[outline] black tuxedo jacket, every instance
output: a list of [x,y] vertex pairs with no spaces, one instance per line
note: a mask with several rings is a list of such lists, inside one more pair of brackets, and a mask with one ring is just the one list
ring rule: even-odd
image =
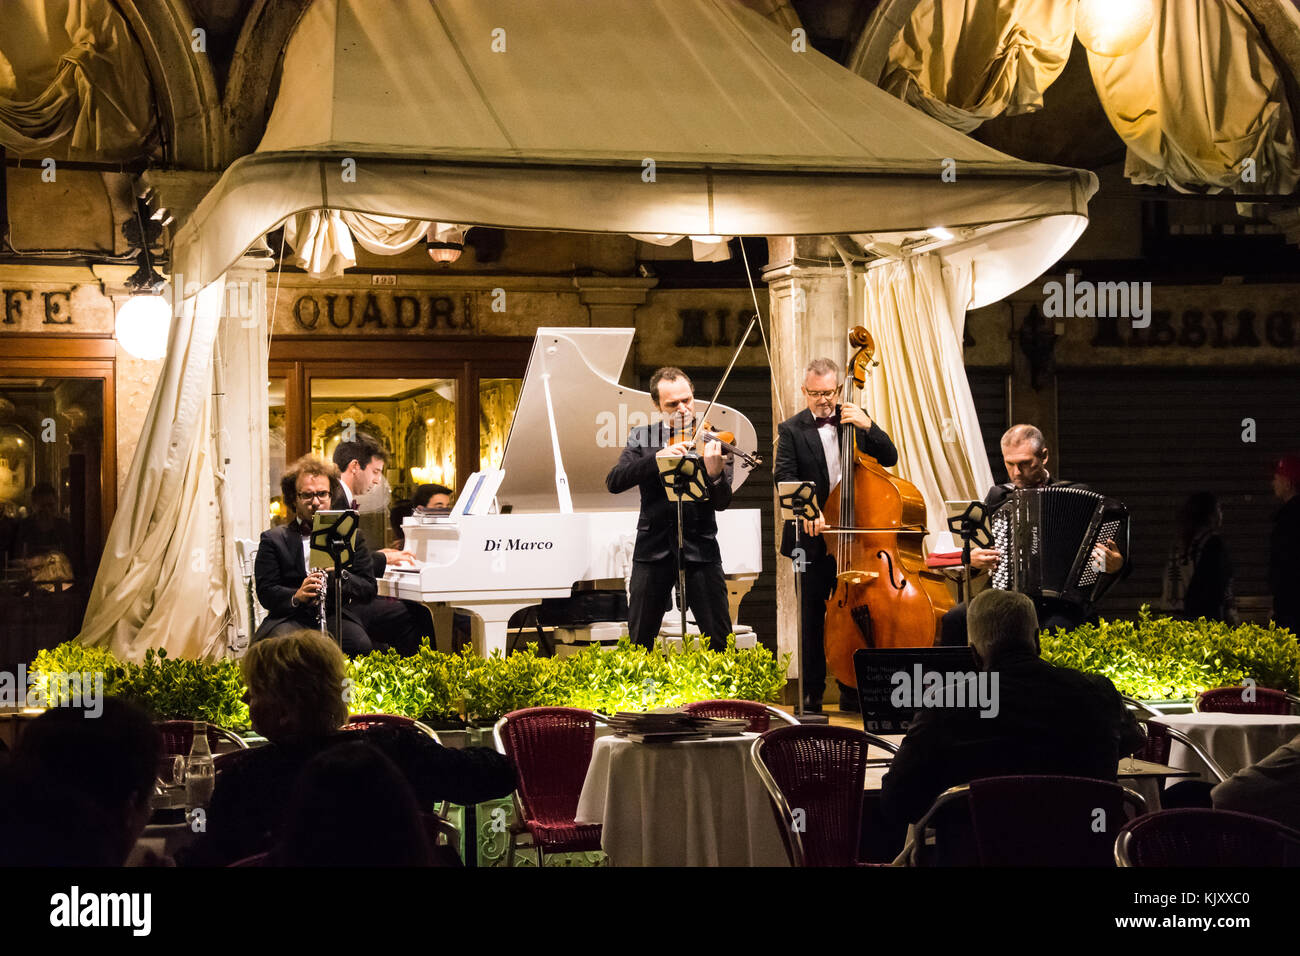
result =
[[[778,425],[778,440],[773,475],[775,483],[813,480],[816,485],[816,499],[819,509],[823,509],[831,490],[826,457],[814,416],[807,408]],[[874,458],[884,467],[892,467],[898,461],[898,453],[889,436],[873,421],[870,430],[854,429],[858,450]],[[817,560],[827,552],[824,536],[810,537],[804,535],[802,541],[807,560]],[[785,522],[782,536],[781,555],[790,557],[794,547],[794,523]]]
[[[331,478],[331,510],[358,510],[349,501],[340,480]],[[386,556],[380,552],[371,550],[370,553],[373,575],[376,580],[383,577],[386,570]],[[357,538],[358,548],[368,547],[362,531],[358,528]]]
[[[634,556],[635,561],[653,561],[676,555],[677,505],[669,500],[660,479],[656,459],[656,453],[664,447],[664,426],[656,424],[632,429],[619,460],[606,477],[606,488],[615,495],[639,485],[641,499]],[[729,461],[718,479],[706,482],[710,499],[701,503],[688,502],[683,505],[683,538],[686,561],[718,563],[721,559],[716,537],[717,531],[715,512],[728,508],[732,498],[731,479],[732,467]]]
[[[318,627],[318,612],[315,604],[292,606],[292,599],[307,574],[301,539],[295,521],[266,531],[261,535],[254,565],[255,584],[259,601],[268,610],[268,616],[254,636],[255,641],[284,621],[292,619],[308,628]],[[356,554],[343,570],[342,583],[344,600],[343,617],[361,625],[350,606],[355,603],[371,601],[377,595],[377,585],[373,574],[370,554],[358,535]]]

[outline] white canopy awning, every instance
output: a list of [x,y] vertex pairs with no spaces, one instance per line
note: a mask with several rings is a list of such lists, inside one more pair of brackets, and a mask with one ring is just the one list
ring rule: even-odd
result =
[[714,235],[820,235],[988,226],[1027,222],[1055,216],[1050,242],[1038,236],[1016,256],[1020,285],[1044,271],[1081,233],[1096,180],[1089,172],[1014,160],[934,121],[790,37],[734,0],[558,0],[524,3],[506,0],[315,0],[287,47],[277,102],[259,150],[232,165],[176,238],[172,266],[188,283],[213,281],[255,241],[291,214],[319,207],[473,225],[588,232]]

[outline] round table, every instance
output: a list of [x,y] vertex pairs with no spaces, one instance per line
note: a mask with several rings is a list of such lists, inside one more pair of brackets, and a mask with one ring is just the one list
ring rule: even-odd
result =
[[[1209,753],[1227,774],[1232,774],[1262,759],[1300,733],[1300,716],[1202,712],[1175,716],[1160,716],[1159,721],[1186,734]],[[1203,769],[1202,762],[1184,746],[1175,741],[1172,745],[1169,761],[1171,765],[1199,771]],[[1202,773],[1204,779],[1214,782],[1208,773]]]
[[770,799],[749,757],[755,734],[663,743],[639,743],[624,737],[608,736],[597,739],[577,809],[577,822],[602,824],[602,847],[615,866],[788,866],[788,860]]

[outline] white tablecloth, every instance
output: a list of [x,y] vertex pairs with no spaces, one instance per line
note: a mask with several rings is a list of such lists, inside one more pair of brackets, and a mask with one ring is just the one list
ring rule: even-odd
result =
[[616,866],[788,866],[788,861],[769,797],[749,758],[755,734],[743,736],[649,745],[611,736],[597,739],[576,814],[578,822],[603,824],[602,847]]
[[[1227,774],[1231,774],[1263,758],[1300,733],[1300,716],[1220,713],[1193,713],[1184,715],[1159,717],[1160,721],[1185,733],[1206,750]],[[1198,771],[1202,769],[1201,761],[1176,740],[1172,745],[1169,761],[1171,765]],[[1207,773],[1202,778],[1213,781]]]

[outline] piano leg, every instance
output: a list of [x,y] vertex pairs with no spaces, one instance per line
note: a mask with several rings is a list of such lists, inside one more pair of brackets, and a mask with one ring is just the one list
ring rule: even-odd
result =
[[446,605],[429,605],[433,619],[435,635],[435,645],[438,650],[448,653],[454,652],[454,609]]
[[507,649],[507,623],[516,611],[535,605],[537,600],[529,601],[486,604],[460,608],[471,615],[473,648],[476,654],[485,657],[490,656],[494,650],[500,650],[504,657]]

